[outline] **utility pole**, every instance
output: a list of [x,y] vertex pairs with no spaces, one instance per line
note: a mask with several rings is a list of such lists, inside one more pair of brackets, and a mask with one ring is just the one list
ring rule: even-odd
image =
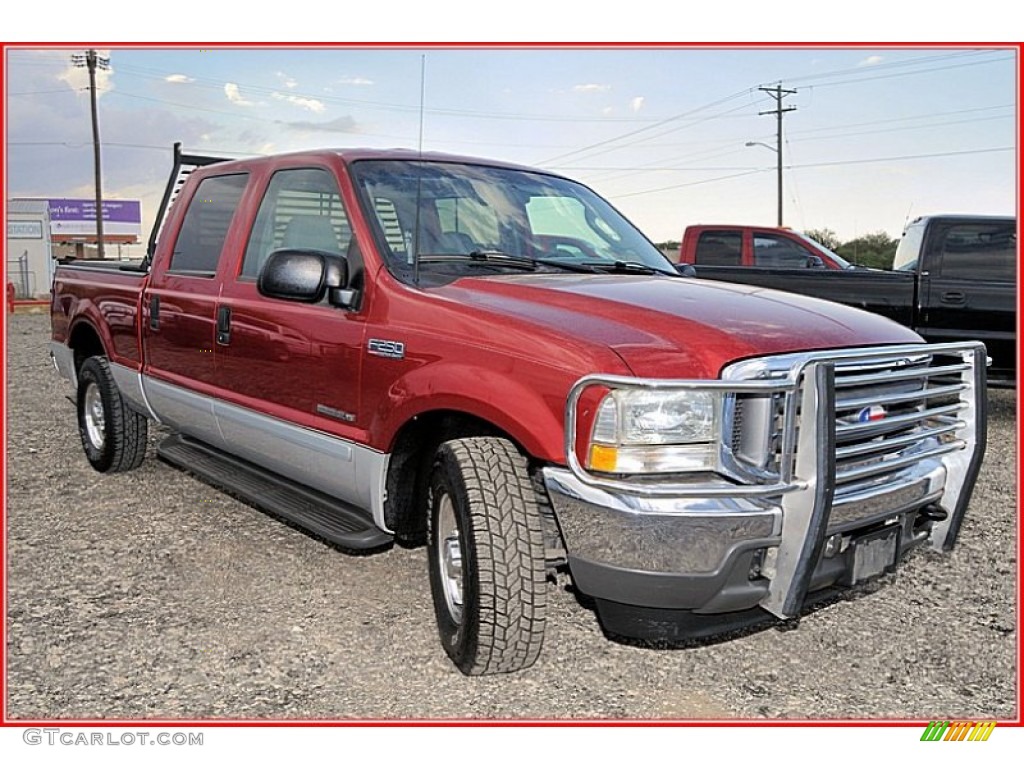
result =
[[109,70],[109,58],[100,57],[95,49],[90,49],[83,54],[72,54],[72,63],[77,67],[87,67],[89,75],[89,86],[91,102],[91,111],[94,152],[96,221],[97,239],[97,254],[100,259],[105,258],[103,223],[101,167],[101,159],[96,89],[96,69]]
[[775,114],[777,118],[777,143],[776,147],[777,159],[777,226],[783,227],[783,113],[796,110],[796,107],[783,107],[783,100],[785,96],[795,94],[796,90],[783,89],[781,83],[774,87],[759,87],[759,90],[766,93],[776,101],[776,109],[759,112],[759,115]]

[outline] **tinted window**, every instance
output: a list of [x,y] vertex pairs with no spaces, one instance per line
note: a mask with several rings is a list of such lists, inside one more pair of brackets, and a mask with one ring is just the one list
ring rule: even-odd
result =
[[469,245],[471,250],[475,247],[497,248],[500,240],[497,218],[492,209],[473,199],[453,197],[451,198],[439,198],[435,202],[441,234],[460,246]]
[[698,240],[695,257],[696,264],[711,266],[740,266],[742,258],[742,236],[740,232],[719,231],[701,233]]
[[209,177],[201,182],[191,200],[173,250],[169,269],[175,271],[193,272],[211,276],[215,273],[232,219],[247,182],[246,173],[226,176]]
[[1016,248],[1015,222],[952,225],[948,228],[943,239],[940,258],[940,273],[943,277],[964,278],[980,280],[1011,281],[1015,280]]
[[351,237],[351,230],[335,178],[332,173],[322,169],[295,169],[279,171],[272,178],[259,209],[245,254],[241,275],[256,278],[270,253],[281,248],[309,249],[346,255]]
[[754,235],[754,265],[761,267],[786,268],[806,268],[810,253],[802,247],[788,238],[765,233]]
[[[420,268],[448,272],[469,268],[476,274],[484,273],[468,255],[475,250],[491,250],[515,257],[580,261],[608,267],[619,261],[640,262],[660,271],[676,273],[662,254],[605,201],[586,188],[567,179],[524,170],[457,163],[362,160],[350,166],[367,211],[374,214],[378,242],[386,246],[387,265],[404,279],[416,253],[430,257],[450,256],[455,258],[420,260]],[[502,269],[499,261],[489,261],[488,270]]]

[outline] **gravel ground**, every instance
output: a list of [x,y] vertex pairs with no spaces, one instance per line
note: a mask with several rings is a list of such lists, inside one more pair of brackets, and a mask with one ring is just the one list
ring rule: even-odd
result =
[[156,460],[157,429],[145,464],[133,473],[107,477],[91,471],[80,448],[68,386],[55,375],[47,359],[48,317],[19,315],[7,318],[7,714],[9,718],[266,718],[270,719],[555,718],[1014,718],[1016,713],[1016,628],[1017,531],[1015,393],[991,389],[990,447],[957,550],[947,557],[918,549],[896,575],[803,617],[796,631],[763,630],[714,643],[669,649],[628,645],[607,640],[591,611],[575,599],[564,577],[550,587],[548,637],[536,666],[517,675],[467,679],[451,666],[437,642],[423,551],[397,548],[373,556],[350,557]]

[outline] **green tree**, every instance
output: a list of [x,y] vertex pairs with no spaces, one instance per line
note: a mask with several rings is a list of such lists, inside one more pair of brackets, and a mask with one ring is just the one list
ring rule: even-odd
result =
[[671,240],[658,243],[656,243],[656,247],[672,262],[677,262],[679,258],[680,247],[681,243],[678,241]]
[[830,249],[835,251],[841,246],[841,241],[838,236],[832,229],[825,228],[819,229],[809,229],[804,231],[805,235],[813,240]]
[[899,241],[893,238],[883,231],[867,234],[846,242],[834,249],[840,255],[851,262],[862,266],[886,269],[891,268],[897,245]]

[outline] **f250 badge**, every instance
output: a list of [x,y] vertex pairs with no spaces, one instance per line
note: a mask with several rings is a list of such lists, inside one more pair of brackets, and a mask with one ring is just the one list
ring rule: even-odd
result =
[[377,339],[370,339],[367,345],[368,353],[378,356],[396,359],[403,359],[405,355],[405,346],[403,342]]

